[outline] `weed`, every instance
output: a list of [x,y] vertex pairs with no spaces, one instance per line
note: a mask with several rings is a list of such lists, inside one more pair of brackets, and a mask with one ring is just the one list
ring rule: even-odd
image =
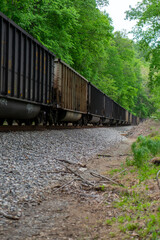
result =
[[116,234],[114,232],[110,232],[109,234],[111,238],[116,237]]
[[126,228],[122,225],[120,225],[119,228],[121,232],[126,233]]
[[132,163],[131,159],[130,162],[127,158],[126,163],[131,165],[131,164],[136,166],[140,168],[143,165],[149,162],[147,161],[154,156],[155,156],[160,153],[160,135],[157,135],[157,132],[152,135],[146,137],[142,136],[140,136],[136,139],[138,140],[132,144],[132,148],[133,156],[134,158]]
[[136,223],[129,223],[126,225],[126,229],[129,231],[133,231],[138,228],[138,224]]
[[[133,158],[129,156],[126,160],[126,165],[130,167],[128,172],[129,174],[134,173],[129,185],[130,187],[127,193],[122,191],[120,195],[118,200],[113,202],[113,206],[121,211],[121,213],[119,217],[106,220],[106,224],[112,225],[112,230],[114,226],[123,234],[124,239],[129,239],[128,234],[133,231],[138,235],[140,239],[151,239],[156,240],[160,239],[160,207],[159,200],[155,201],[149,196],[151,187],[150,182],[154,182],[146,179],[155,179],[159,167],[151,163],[149,160],[155,156],[160,156],[160,133],[154,130],[153,133],[146,137],[141,136],[137,138],[136,142],[132,144]],[[116,172],[121,171],[121,169],[116,169],[111,171],[111,175]],[[133,177],[139,179],[138,184],[137,181],[133,183]],[[110,238],[115,236],[111,231]],[[128,176],[125,180],[129,181]],[[124,165],[123,168],[127,168]],[[121,177],[123,178],[123,174]],[[145,182],[143,181],[148,180]]]
[[100,185],[99,187],[101,191],[104,191],[105,190],[105,186],[104,185]]
[[134,164],[134,163],[133,159],[132,159],[128,157],[126,159],[126,165],[129,166],[133,166]]

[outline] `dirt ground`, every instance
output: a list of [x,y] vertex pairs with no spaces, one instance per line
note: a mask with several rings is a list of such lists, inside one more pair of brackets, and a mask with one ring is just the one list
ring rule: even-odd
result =
[[[127,140],[115,146],[87,162],[80,165],[72,166],[66,163],[67,170],[73,173],[71,178],[67,181],[65,185],[59,186],[53,186],[52,193],[46,193],[43,201],[41,200],[37,203],[30,204],[24,203],[24,212],[22,216],[19,220],[6,219],[5,226],[0,234],[0,239],[11,240],[17,239],[24,240],[55,240],[67,239],[70,240],[111,239],[111,232],[116,231],[116,229],[112,229],[112,226],[106,224],[106,219],[114,217],[117,218],[121,213],[119,210],[113,207],[113,201],[118,200],[121,192],[126,190],[120,184],[126,185],[128,181],[120,178],[122,172],[117,174],[116,169],[121,169],[126,160],[126,157],[130,155],[130,146],[140,134],[147,135],[155,128],[156,131],[156,124],[148,121],[135,127],[129,132],[127,134]],[[124,239],[122,234],[112,239]],[[129,239],[139,239],[131,235]],[[108,180],[99,176],[109,177],[109,180]],[[132,175],[134,183],[136,180]],[[97,172],[98,176],[93,173]],[[124,168],[123,171],[127,171]]]

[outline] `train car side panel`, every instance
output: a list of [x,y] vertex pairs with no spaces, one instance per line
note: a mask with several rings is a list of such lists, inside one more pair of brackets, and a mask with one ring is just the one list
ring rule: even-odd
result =
[[62,61],[58,59],[56,60],[55,61],[55,77],[54,90],[56,98],[56,103],[58,108],[65,110],[79,112],[87,114],[87,97],[88,81],[74,70]]
[[31,36],[0,12],[0,78],[0,95],[15,99],[20,101],[23,100],[29,102],[45,104],[51,103],[51,98],[48,91],[53,85],[53,77],[54,59],[54,55],[50,52],[43,46]]
[[113,100],[106,95],[105,96],[105,117],[109,119],[112,119],[112,109],[113,105],[112,102]]
[[90,82],[88,87],[89,89],[88,96],[89,94],[88,101],[88,113],[94,115],[102,117],[104,117],[105,113],[105,97],[104,93],[103,93],[93,85]]

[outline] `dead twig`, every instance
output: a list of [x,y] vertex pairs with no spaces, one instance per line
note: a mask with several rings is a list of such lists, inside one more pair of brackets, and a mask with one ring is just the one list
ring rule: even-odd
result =
[[111,179],[113,179],[122,173],[128,170],[127,168],[122,171],[113,176]]
[[66,170],[67,169],[76,176],[80,179],[82,180],[80,181],[82,181],[88,185],[95,186],[94,184],[85,179],[79,174],[78,173],[67,166],[66,165],[66,163],[65,165],[62,161],[61,164],[66,167]]
[[19,220],[21,218],[19,216],[15,216],[4,213],[6,212],[0,211],[0,214],[4,216],[4,217],[9,219],[12,220]]
[[76,179],[72,179],[72,180],[63,185],[59,188],[52,192],[54,193],[60,190],[74,181]]
[[160,185],[158,177],[159,177],[160,171],[160,169],[157,173],[157,174],[156,178],[159,190],[160,190]]
[[79,174],[75,171],[74,171],[70,168],[66,166],[66,168],[76,176],[80,178],[84,183],[87,183],[87,185],[96,186],[94,184],[89,181],[85,179]]
[[114,167],[120,167],[120,165],[106,165],[105,167],[111,168]]
[[116,156],[113,156],[109,154],[98,154],[99,157],[116,157],[127,156],[131,156],[131,154],[120,154]]
[[69,163],[68,164],[78,165],[82,167],[86,167],[86,165],[81,163],[76,163],[63,159],[54,159],[61,162]]
[[90,172],[90,174],[96,177],[106,179],[108,181],[112,182],[114,184],[119,185],[124,187],[124,185],[117,182],[109,178],[102,175],[98,174],[94,172]]
[[74,164],[76,163],[63,159],[54,159],[57,161],[64,162],[70,164]]
[[117,155],[121,157],[122,156],[132,156],[132,154],[119,154],[121,155]]
[[113,157],[111,155],[107,154],[98,154],[99,157]]

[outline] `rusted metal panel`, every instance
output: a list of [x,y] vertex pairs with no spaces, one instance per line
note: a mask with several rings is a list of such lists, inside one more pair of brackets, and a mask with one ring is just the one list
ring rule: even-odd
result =
[[130,122],[134,125],[135,125],[139,124],[137,122],[137,116],[132,115],[132,122]]
[[84,113],[87,113],[87,97],[88,81],[82,76],[69,66],[65,63],[59,59],[55,59],[55,72],[54,77],[55,75],[54,84],[54,93],[56,97],[57,105],[58,108],[63,108],[61,109],[67,110]]
[[52,92],[54,77],[54,61],[55,55],[52,53],[35,39],[3,14],[0,11],[0,94],[2,97],[4,96],[18,100],[43,104],[51,104],[53,100]]
[[130,115],[129,122],[132,123],[132,114],[130,112]]
[[129,113],[126,109],[126,122],[129,123]]

